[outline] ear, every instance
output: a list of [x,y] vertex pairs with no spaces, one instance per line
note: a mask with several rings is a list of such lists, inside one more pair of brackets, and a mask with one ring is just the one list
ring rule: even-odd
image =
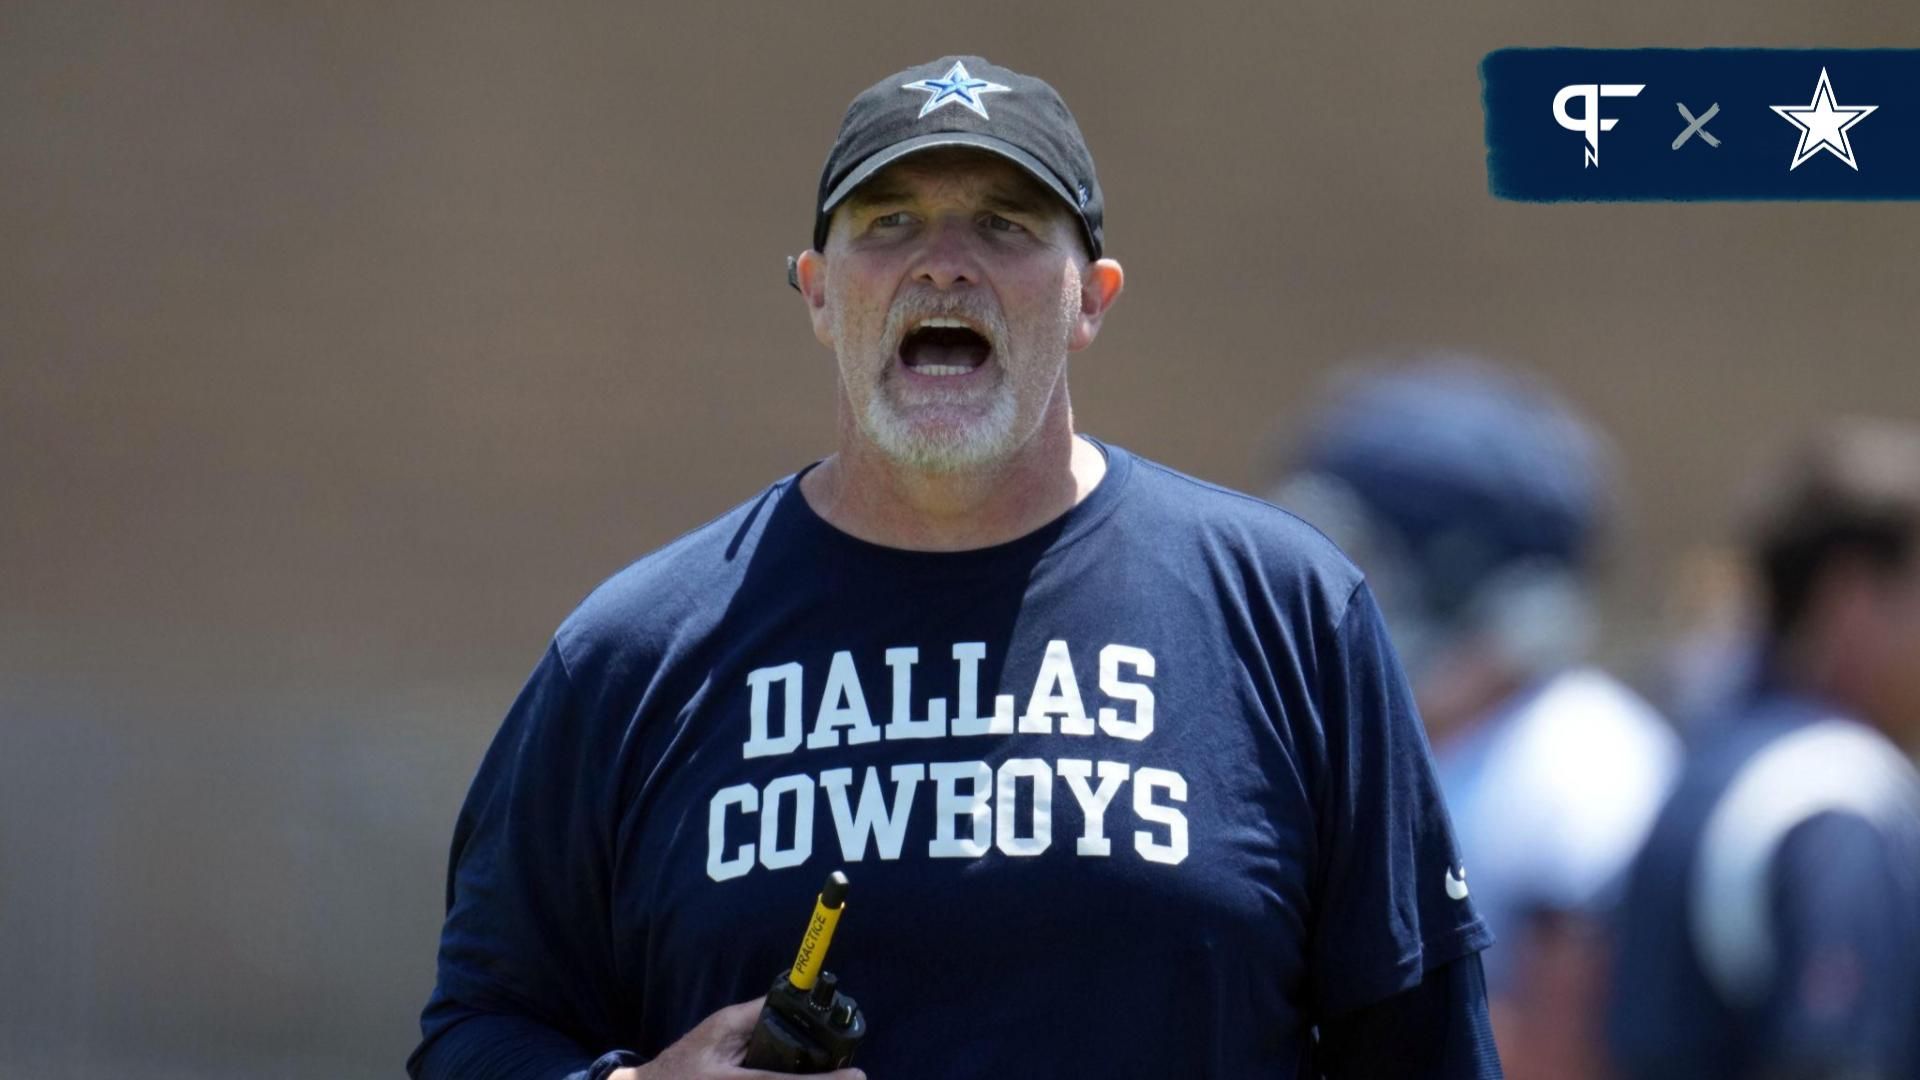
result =
[[1103,258],[1087,265],[1081,272],[1081,295],[1079,316],[1073,328],[1068,347],[1070,351],[1078,351],[1092,344],[1098,334],[1104,315],[1121,293],[1124,285],[1124,275],[1120,264],[1113,259]]
[[826,305],[827,267],[825,258],[820,252],[810,249],[801,253],[795,261],[793,283],[805,302],[816,338],[831,349],[834,345]]

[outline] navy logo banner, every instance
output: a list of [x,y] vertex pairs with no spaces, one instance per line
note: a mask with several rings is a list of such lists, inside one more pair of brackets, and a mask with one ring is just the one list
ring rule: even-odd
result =
[[1920,199],[1920,49],[1634,49],[1510,48],[1489,53],[1481,63],[1490,189],[1498,197],[1527,201]]

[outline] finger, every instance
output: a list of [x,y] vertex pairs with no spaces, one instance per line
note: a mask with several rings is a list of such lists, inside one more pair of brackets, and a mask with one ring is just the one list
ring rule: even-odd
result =
[[702,1022],[703,1026],[712,1025],[714,1029],[730,1033],[742,1031],[750,1031],[756,1022],[765,1002],[765,995],[749,1001],[742,1002],[719,1009]]
[[[727,1068],[717,1073],[724,1080],[787,1080],[788,1072],[767,1072],[761,1068]],[[836,1068],[831,1072],[819,1072],[820,1080],[866,1080],[866,1073],[856,1068]]]
[[[716,1075],[723,1080],[787,1080],[788,1074],[742,1068],[735,1068],[730,1070],[722,1070]],[[821,1080],[866,1080],[866,1074],[861,1069],[851,1067],[824,1074],[817,1074]]]
[[708,1044],[721,1061],[735,1066],[744,1060],[766,1000],[764,995],[759,998],[729,1006],[713,1014],[706,1023],[711,1025],[708,1036]]

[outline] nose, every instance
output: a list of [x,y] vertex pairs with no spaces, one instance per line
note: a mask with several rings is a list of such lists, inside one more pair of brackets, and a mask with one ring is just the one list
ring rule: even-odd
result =
[[981,275],[972,223],[957,215],[945,215],[929,223],[913,274],[914,280],[942,290],[981,284]]

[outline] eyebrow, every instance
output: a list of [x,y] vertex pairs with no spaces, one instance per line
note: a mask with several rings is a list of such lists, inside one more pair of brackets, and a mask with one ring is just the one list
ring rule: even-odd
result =
[[906,189],[877,183],[871,183],[856,189],[845,198],[844,205],[850,209],[863,209],[880,205],[906,202],[910,197]]
[[1005,190],[997,189],[985,195],[982,201],[985,206],[990,209],[1024,215],[1035,216],[1042,214],[1047,205],[1047,197],[1034,192],[1019,189]]

